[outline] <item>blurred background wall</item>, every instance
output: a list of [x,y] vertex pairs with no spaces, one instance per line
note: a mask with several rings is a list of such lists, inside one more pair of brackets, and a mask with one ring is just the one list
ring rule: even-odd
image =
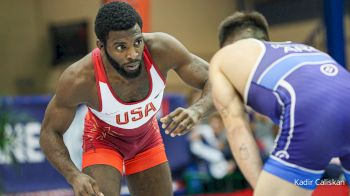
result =
[[[53,93],[59,76],[65,68],[77,59],[60,63],[54,65],[52,61],[52,48],[50,34],[50,27],[54,25],[62,25],[82,21],[87,23],[87,42],[89,51],[94,48],[96,39],[93,29],[94,18],[102,2],[98,0],[58,0],[1,0],[0,5],[0,54],[1,61],[0,70],[0,95],[20,95],[49,94]],[[181,41],[190,51],[208,61],[218,48],[217,39],[217,26],[222,19],[237,10],[246,9],[254,9],[256,4],[263,11],[271,13],[271,10],[264,10],[265,5],[273,8],[274,2],[288,2],[288,0],[279,1],[267,0],[251,0],[247,1],[237,0],[160,0],[150,0],[150,31],[159,31],[169,33]],[[300,17],[294,20],[287,20],[283,21],[283,17],[279,17],[269,14],[267,18],[272,21],[270,35],[274,41],[283,41],[288,40],[302,42],[312,41],[313,46],[325,51],[324,30],[322,26],[322,6],[307,9],[316,9],[316,16],[306,17]],[[183,88],[182,83],[175,74],[169,72],[167,91],[184,93],[188,92],[190,88]],[[349,63],[350,52],[349,47],[350,41],[350,18],[348,14],[345,19],[345,24],[347,52],[347,62]],[[301,14],[289,9],[285,5],[284,16]],[[346,8],[349,14],[348,2]],[[315,1],[321,4],[321,0]],[[282,18],[279,21],[275,19]]]

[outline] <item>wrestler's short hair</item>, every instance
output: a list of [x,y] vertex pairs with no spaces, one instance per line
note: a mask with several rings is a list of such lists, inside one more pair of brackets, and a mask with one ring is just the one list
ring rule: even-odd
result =
[[258,34],[253,35],[254,38],[265,40],[269,40],[268,29],[268,24],[266,18],[261,14],[257,12],[253,11],[254,12],[236,12],[232,15],[229,16],[222,21],[219,26],[219,43],[221,48],[227,39],[227,38],[236,34],[234,33],[238,33],[245,29],[250,28],[254,31],[257,32],[263,32]]
[[130,5],[124,2],[115,1],[103,5],[99,10],[96,16],[95,21],[95,33],[98,39],[104,43],[106,43],[107,38],[109,31],[115,31],[126,30],[131,28],[137,23],[142,30],[142,20],[138,12]]

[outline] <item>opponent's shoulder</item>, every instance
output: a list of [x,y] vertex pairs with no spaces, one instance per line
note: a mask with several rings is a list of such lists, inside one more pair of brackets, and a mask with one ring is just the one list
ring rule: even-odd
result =
[[233,64],[241,64],[252,59],[255,59],[262,51],[262,42],[258,40],[251,38],[247,38],[249,39],[244,39],[237,41],[232,44],[225,46],[215,53],[211,61],[212,64],[226,64],[228,63],[232,65]]
[[237,41],[232,44],[226,46],[220,50],[220,53],[224,54],[239,55],[243,53],[249,53],[249,51],[260,49],[262,45],[262,41],[256,39],[250,38],[246,39],[239,40]]
[[94,70],[93,66],[91,53],[69,66],[62,74],[59,79],[56,91],[56,98],[60,100],[63,104],[72,106],[77,105],[86,101],[88,95],[89,89],[93,88],[95,84],[95,79]]

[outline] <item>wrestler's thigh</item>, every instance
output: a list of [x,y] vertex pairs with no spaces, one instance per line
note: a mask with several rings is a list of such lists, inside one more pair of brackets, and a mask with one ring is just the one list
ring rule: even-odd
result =
[[99,186],[100,190],[104,195],[105,196],[119,196],[120,194],[121,180],[122,177],[119,171],[115,168],[108,165],[99,164],[95,165],[92,165],[87,167],[83,169],[83,173],[84,173],[90,176],[96,181],[98,186]]
[[166,162],[156,166],[140,172],[126,176],[128,184],[129,190],[132,196],[169,196],[173,195],[172,184],[171,174],[170,169],[168,162]]

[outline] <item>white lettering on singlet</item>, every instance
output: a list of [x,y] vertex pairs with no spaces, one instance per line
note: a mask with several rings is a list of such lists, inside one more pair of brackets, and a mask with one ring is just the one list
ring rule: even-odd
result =
[[282,48],[283,48],[285,53],[294,52],[314,52],[318,51],[314,48],[313,47],[301,44],[272,44],[271,47],[275,49]]

